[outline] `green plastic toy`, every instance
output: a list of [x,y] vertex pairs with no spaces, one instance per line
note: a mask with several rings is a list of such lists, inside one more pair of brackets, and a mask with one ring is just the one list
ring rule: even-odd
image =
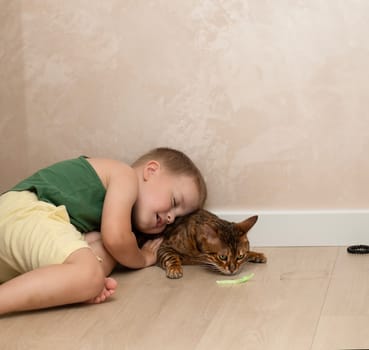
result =
[[231,285],[240,284],[244,283],[248,281],[254,277],[254,273],[250,273],[252,274],[246,275],[238,279],[228,280],[218,280],[215,282],[219,285]]

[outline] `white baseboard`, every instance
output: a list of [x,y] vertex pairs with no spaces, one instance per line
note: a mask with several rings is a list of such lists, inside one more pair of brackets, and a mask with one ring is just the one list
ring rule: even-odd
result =
[[228,221],[239,222],[252,215],[258,215],[259,219],[248,235],[251,246],[259,247],[276,246],[345,246],[357,244],[365,244],[369,245],[369,210],[324,210],[320,211],[261,211],[257,212],[237,211],[212,211],[218,216]]

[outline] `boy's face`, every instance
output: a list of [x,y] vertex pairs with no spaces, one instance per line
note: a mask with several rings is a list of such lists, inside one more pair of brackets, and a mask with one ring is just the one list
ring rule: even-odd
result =
[[197,188],[192,178],[184,175],[174,175],[162,167],[155,161],[148,162],[143,170],[143,181],[139,189],[138,197],[133,209],[133,218],[135,227],[142,232],[154,234],[162,232],[167,225],[173,222],[176,217],[185,215],[193,211],[198,208],[199,196]]

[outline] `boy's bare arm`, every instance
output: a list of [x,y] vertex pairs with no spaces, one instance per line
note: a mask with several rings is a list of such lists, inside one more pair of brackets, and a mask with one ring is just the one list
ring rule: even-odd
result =
[[161,238],[146,242],[143,247],[139,250],[135,236],[132,232],[126,232],[121,239],[116,239],[116,240],[108,235],[105,235],[109,237],[103,241],[106,248],[113,257],[121,264],[128,267],[133,268],[141,268],[149,266],[155,264],[157,259],[157,252],[159,248],[160,244],[162,240]]
[[[102,267],[104,271],[105,276],[109,276],[113,270],[117,262],[106,249],[103,244],[102,238],[100,233],[96,232],[90,232],[85,235],[86,242],[88,243],[90,247],[93,251],[97,258],[97,259],[101,260]],[[149,265],[156,263],[156,253],[160,245],[161,241],[159,238],[154,240],[149,240],[143,245],[142,249],[147,255],[152,257],[152,263]]]
[[142,268],[156,263],[156,255],[161,241],[159,240],[145,246],[140,250],[135,236],[132,232],[131,215],[132,209],[137,197],[138,187],[137,178],[133,169],[125,167],[118,167],[113,170],[109,177],[107,185],[107,190],[104,202],[101,228],[103,244],[116,261],[125,266],[132,268]]

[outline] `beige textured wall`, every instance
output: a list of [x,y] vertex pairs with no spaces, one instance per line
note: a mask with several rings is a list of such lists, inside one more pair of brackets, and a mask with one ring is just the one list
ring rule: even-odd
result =
[[25,90],[24,83],[22,30],[21,25],[21,8],[18,2],[0,0],[0,192],[5,189],[7,185],[13,183],[15,178],[19,178],[23,174],[27,173],[28,168],[27,145],[27,121],[25,109]]
[[0,109],[0,137],[1,191],[39,167],[58,160],[83,154],[111,157],[132,161],[139,154],[160,144],[183,149],[199,164],[208,181],[210,193],[208,204],[209,209],[246,210],[275,209],[369,208],[369,167],[367,154],[369,147],[369,1],[349,0],[270,1],[262,0],[169,0],[122,0],[8,1],[0,0]]

